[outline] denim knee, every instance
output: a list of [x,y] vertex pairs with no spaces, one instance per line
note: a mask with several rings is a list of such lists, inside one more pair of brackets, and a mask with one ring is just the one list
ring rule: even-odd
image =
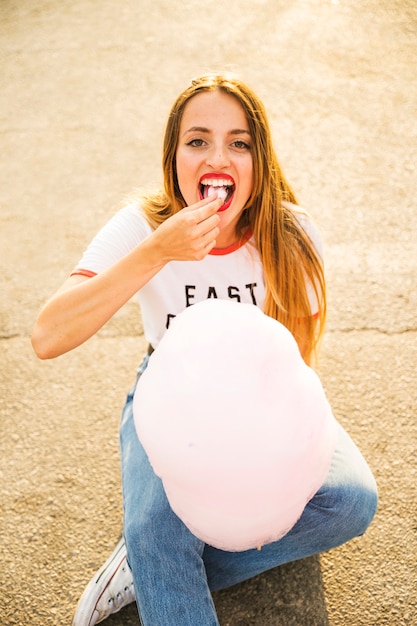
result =
[[354,512],[357,530],[355,536],[360,536],[364,534],[372,521],[376,513],[378,504],[378,493],[376,487],[373,489],[364,488],[359,496],[358,496],[356,504],[354,508]]
[[367,486],[350,485],[342,484],[337,487],[333,486],[329,493],[325,491],[316,495],[308,506],[316,510],[319,514],[320,523],[325,528],[329,538],[333,536],[334,546],[339,545],[364,534],[374,517],[376,512],[378,499],[377,490]]

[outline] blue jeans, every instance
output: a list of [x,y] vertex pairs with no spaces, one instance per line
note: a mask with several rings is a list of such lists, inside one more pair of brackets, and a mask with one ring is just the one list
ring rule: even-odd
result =
[[[375,514],[377,503],[377,489],[372,473],[358,449],[344,430],[340,426],[338,443],[326,481],[306,506],[301,517],[288,534],[278,541],[264,546],[260,551],[255,549],[239,552],[226,552],[207,545],[193,535],[171,509],[160,480],[152,470],[146,454],[136,435],[132,410],[134,387],[129,394],[123,411],[120,432],[124,514],[124,531],[129,565],[133,574],[138,610],[144,626],[218,626],[218,622],[211,592],[233,585],[279,565],[326,551],[364,533]],[[139,369],[138,378],[149,362],[147,355]]]

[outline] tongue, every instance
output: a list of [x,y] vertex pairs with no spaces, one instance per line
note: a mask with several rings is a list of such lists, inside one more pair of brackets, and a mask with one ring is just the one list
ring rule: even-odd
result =
[[206,197],[209,197],[216,193],[218,194],[218,198],[223,200],[223,202],[224,202],[227,196],[227,191],[225,187],[221,186],[208,186],[206,192]]

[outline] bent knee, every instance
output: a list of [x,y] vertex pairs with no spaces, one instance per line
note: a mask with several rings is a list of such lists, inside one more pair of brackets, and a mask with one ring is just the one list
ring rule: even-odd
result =
[[355,537],[363,535],[369,526],[376,513],[378,498],[376,485],[359,486],[344,483],[344,484],[328,486],[320,490],[313,498],[310,504],[315,512],[315,526],[324,524],[330,537],[332,537],[336,545],[343,543]]
[[357,531],[356,535],[359,536],[363,535],[371,523],[376,513],[378,504],[378,495],[376,487],[374,490],[364,489],[359,498],[354,508],[354,512],[357,519]]
[[340,487],[335,494],[334,512],[338,519],[338,525],[344,542],[353,538],[363,535],[371,523],[377,510],[378,498],[377,490],[368,488],[353,488]]

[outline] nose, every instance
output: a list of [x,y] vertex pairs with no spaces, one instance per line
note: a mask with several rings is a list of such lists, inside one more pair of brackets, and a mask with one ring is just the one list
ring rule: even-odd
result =
[[207,156],[206,162],[208,166],[212,167],[213,169],[218,170],[228,167],[230,164],[230,160],[226,149],[224,145],[219,143],[219,144],[214,145]]

